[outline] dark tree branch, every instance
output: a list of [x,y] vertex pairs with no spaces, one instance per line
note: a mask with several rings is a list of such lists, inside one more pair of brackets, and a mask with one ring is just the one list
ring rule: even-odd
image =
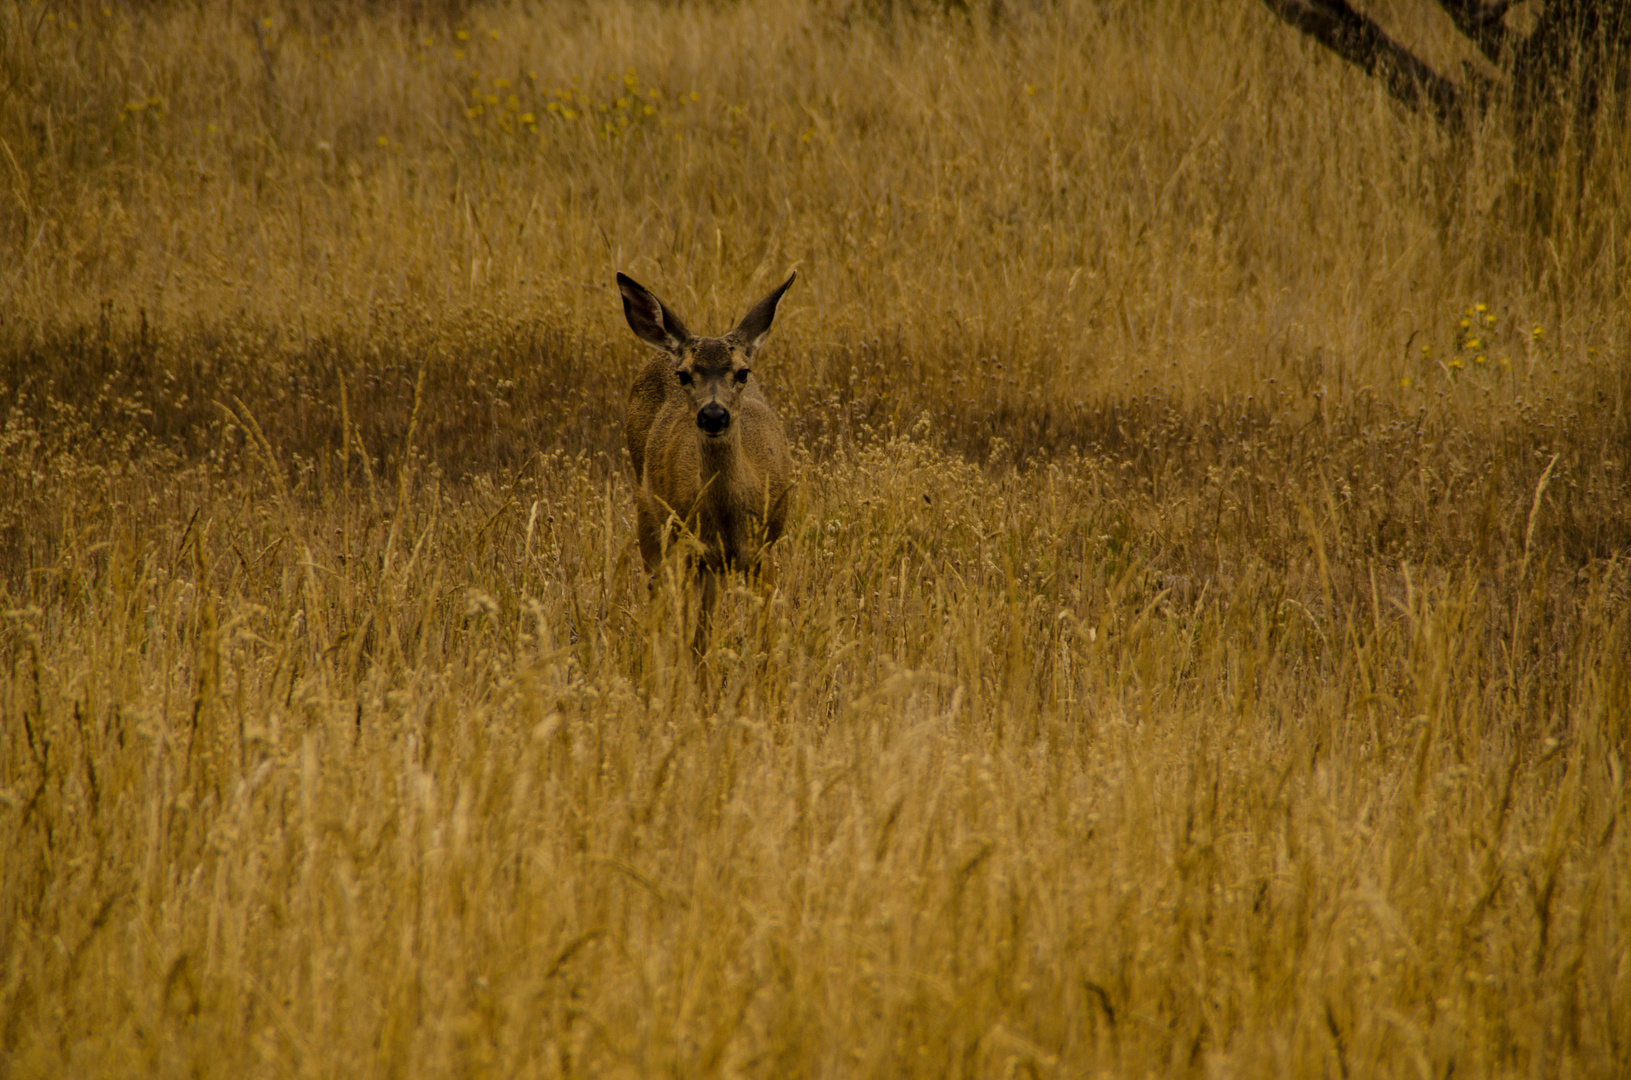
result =
[[1531,34],[1515,45],[1509,68],[1515,115],[1527,129],[1523,137],[1541,157],[1551,156],[1561,144],[1565,129],[1572,124],[1577,136],[1583,139],[1596,118],[1605,91],[1624,88],[1631,74],[1631,0],[1549,0]]
[[1428,108],[1441,123],[1453,128],[1462,123],[1463,91],[1452,81],[1443,77],[1386,34],[1379,25],[1342,0],[1262,0],[1275,15],[1373,77],[1379,78],[1391,96],[1416,112]]
[[1500,84],[1498,80],[1488,77],[1473,61],[1463,59],[1461,63],[1466,96],[1474,115],[1481,116],[1485,114]]
[[1496,0],[1492,3],[1486,3],[1482,0],[1438,0],[1439,5],[1449,16],[1459,31],[1473,43],[1487,60],[1498,65],[1502,62],[1503,53],[1511,42],[1512,36],[1504,24],[1505,16],[1518,0]]
[[[1371,0],[1261,0],[1276,16],[1381,82],[1391,96],[1418,112],[1430,112],[1452,133],[1493,107],[1514,136],[1517,178],[1528,193],[1514,207],[1529,225],[1543,235],[1551,232],[1554,211],[1570,187],[1578,194],[1586,190],[1588,165],[1597,146],[1615,138],[1623,143],[1631,86],[1631,0],[1542,0],[1524,33],[1509,29],[1503,20],[1521,0],[1431,0],[1450,17],[1457,30],[1500,75],[1491,79],[1482,64],[1463,59],[1460,84],[1440,76],[1353,6]],[[1605,119],[1601,114],[1613,103],[1613,113]]]

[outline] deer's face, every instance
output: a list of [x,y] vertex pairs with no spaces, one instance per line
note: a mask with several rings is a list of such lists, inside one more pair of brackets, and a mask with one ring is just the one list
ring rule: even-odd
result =
[[750,349],[730,337],[693,339],[679,351],[676,375],[683,391],[687,395],[699,430],[710,438],[722,437],[728,434],[737,405],[751,378]]

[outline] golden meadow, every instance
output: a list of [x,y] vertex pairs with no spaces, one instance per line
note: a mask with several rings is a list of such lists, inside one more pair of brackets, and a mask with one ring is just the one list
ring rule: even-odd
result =
[[[1626,1076],[1631,1054],[1631,630],[1629,569],[1631,141],[1612,123],[1541,173],[1519,166],[1500,120],[1448,137],[1246,1],[1018,4],[963,13],[815,0],[470,6],[18,3],[0,17],[0,1077],[553,1077]],[[623,323],[614,271],[651,285],[698,331],[721,332],[792,268],[800,273],[757,368],[796,448],[796,508],[767,580],[729,591],[698,679],[671,577],[649,596],[634,541],[621,402],[644,351]],[[1454,39],[1402,1],[1381,11],[1449,71]]]

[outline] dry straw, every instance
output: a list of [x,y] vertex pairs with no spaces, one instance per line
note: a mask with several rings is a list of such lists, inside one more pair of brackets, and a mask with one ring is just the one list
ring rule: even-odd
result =
[[[0,1076],[642,1076],[1617,1075],[1628,1055],[1630,672],[1625,151],[1613,130],[1569,170],[1549,235],[1524,223],[1530,190],[1497,125],[1450,142],[1251,5],[1012,5],[963,13],[773,0],[733,5],[13,6],[0,13],[5,201],[0,210]],[[620,422],[636,363],[612,279],[621,268],[675,301],[698,332],[721,332],[792,267],[800,276],[755,367],[795,443],[796,504],[766,583],[726,590],[702,680],[691,669],[682,576],[641,572]]]

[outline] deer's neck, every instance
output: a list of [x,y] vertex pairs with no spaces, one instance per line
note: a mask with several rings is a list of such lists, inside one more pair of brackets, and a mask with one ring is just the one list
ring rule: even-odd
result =
[[739,432],[734,425],[723,437],[709,437],[699,433],[701,482],[707,487],[702,496],[705,503],[718,503],[729,500],[731,490],[739,484],[746,464],[741,452]]
[[743,496],[753,486],[752,469],[741,449],[739,432],[734,426],[725,436],[714,438],[700,435],[700,481],[704,488],[698,501],[698,536],[716,557],[732,563],[739,563],[751,558],[753,523],[751,500]]

